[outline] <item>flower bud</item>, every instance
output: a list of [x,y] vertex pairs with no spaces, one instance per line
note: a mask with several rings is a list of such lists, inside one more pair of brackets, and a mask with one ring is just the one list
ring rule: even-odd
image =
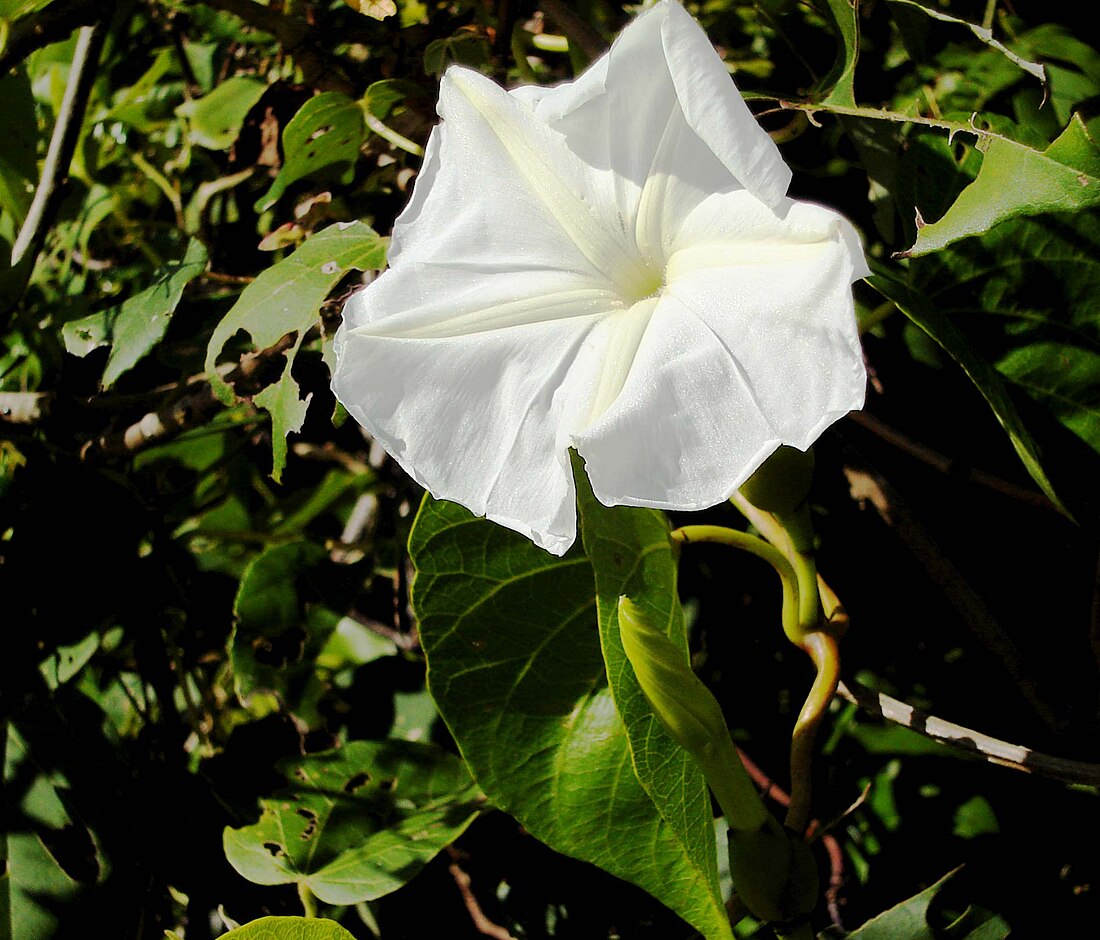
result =
[[721,741],[730,737],[720,706],[713,695],[693,672],[685,654],[675,646],[662,630],[651,622],[634,602],[625,596],[619,598],[619,628],[624,649],[642,689],[657,716],[676,741],[703,764],[715,754]]

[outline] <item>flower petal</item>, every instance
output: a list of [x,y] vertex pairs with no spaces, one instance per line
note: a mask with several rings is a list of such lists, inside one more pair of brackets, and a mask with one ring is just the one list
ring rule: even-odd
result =
[[786,194],[792,175],[771,138],[759,125],[733,83],[726,68],[703,31],[687,12],[674,0],[664,0],[660,7],[668,7],[662,27],[663,47],[677,95],[688,123],[744,188],[768,205],[774,205]]
[[[606,341],[598,338],[606,309],[584,288],[567,279],[559,292],[532,293],[550,285],[551,275],[501,274],[483,281],[480,273],[405,262],[348,301],[345,324],[337,334],[333,391],[355,419],[368,430],[411,476],[438,498],[449,499],[519,532],[555,554],[563,554],[575,539],[575,494],[568,457],[569,431],[586,413]],[[451,322],[476,323],[479,303],[515,311],[555,311],[553,320],[539,314],[484,329],[430,329],[441,309],[448,309]],[[418,305],[395,316],[373,319],[370,310],[404,298],[426,298]]]
[[636,352],[632,367],[617,399],[592,426],[573,434],[573,440],[583,459],[596,497],[606,505],[641,505],[667,509],[700,510],[727,499],[782,441],[762,412],[736,361],[712,330],[676,297],[665,293],[658,302]]
[[724,65],[700,27],[676,0],[663,0],[632,21],[617,38],[610,51],[573,82],[548,90],[514,92],[546,123],[565,137],[571,149],[590,165],[609,172],[605,185],[614,191],[625,217],[633,221],[643,186],[659,162],[658,155],[667,132],[679,137],[686,131],[694,140],[691,157],[663,163],[676,169],[673,177],[707,193],[744,187],[767,204],[775,204],[786,192],[791,176],[772,140],[756,121],[736,89]]
[[429,175],[416,183],[429,191],[410,206],[413,215],[395,227],[396,261],[489,259],[518,266],[585,272],[607,284],[633,284],[644,274],[636,251],[612,204],[598,197],[603,185],[593,179],[594,171],[582,163],[526,106],[485,77],[469,69],[453,67],[446,72],[440,89],[439,112],[444,121],[432,134],[440,139],[425,167]]
[[[694,230],[685,247],[670,258],[668,291],[710,328],[727,349],[751,387],[760,408],[782,442],[805,450],[828,425],[849,411],[863,406],[866,378],[851,297],[850,283],[866,270],[857,236],[845,220],[825,208],[786,200],[775,214],[743,193],[714,197],[684,227]],[[699,239],[708,228],[710,239]]]

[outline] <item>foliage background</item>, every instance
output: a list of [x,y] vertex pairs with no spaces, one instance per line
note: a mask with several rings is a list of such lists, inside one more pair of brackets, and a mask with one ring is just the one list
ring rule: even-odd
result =
[[[472,792],[426,691],[405,546],[421,494],[334,406],[326,363],[343,296],[384,264],[384,237],[407,198],[431,124],[438,74],[456,60],[508,82],[566,80],[606,46],[630,12],[611,2],[340,2],[0,0],[0,599],[5,623],[0,698],[7,745],[2,789],[14,937],[120,936],[217,937],[229,923],[302,912],[293,884],[253,884],[227,861],[224,828],[248,833],[261,814],[325,828],[312,873],[367,837],[389,839],[382,864],[357,868],[358,899],[320,897],[322,910],[359,937],[484,936],[470,900],[498,927],[520,937],[691,937],[691,929],[640,890],[547,849]],[[938,894],[920,936],[1045,936],[1100,916],[1096,840],[1100,671],[1096,481],[1100,476],[1100,226],[1097,217],[1099,62],[1084,4],[991,2],[890,2],[718,0],[691,5],[795,171],[792,195],[837,207],[860,227],[876,276],[856,290],[872,382],[865,414],[841,421],[818,445],[819,564],[851,614],[844,674],[967,727],[1076,762],[1070,784],[969,759],[838,701],[822,745],[816,813],[831,829],[837,856],[819,852],[823,878],[836,877],[834,912],[849,930],[964,866]],[[680,578],[696,667],[723,703],[739,744],[766,776],[785,786],[786,738],[809,677],[776,628],[778,600],[769,573],[702,547],[684,556]],[[74,124],[69,170],[38,223],[32,200],[59,115]],[[308,808],[309,793],[272,794],[314,772],[351,787],[362,766],[377,778],[347,806]],[[977,177],[971,204],[1006,207],[992,227],[961,200],[946,218],[965,239],[900,258]],[[412,852],[395,834],[437,812],[438,844]],[[87,79],[69,106],[79,27],[94,25]],[[387,760],[418,765],[411,791],[388,792]],[[989,27],[1016,59],[952,18]],[[341,743],[350,768],[319,754]],[[735,525],[732,509],[715,508],[706,519]]]

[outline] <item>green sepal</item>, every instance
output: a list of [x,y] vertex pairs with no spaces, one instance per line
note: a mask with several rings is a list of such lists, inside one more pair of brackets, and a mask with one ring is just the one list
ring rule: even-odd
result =
[[817,868],[809,847],[798,835],[783,827],[770,815],[764,825],[754,831],[739,831],[731,827],[728,832],[730,876],[739,896],[756,918],[773,923],[789,922],[808,915],[815,907],[819,889]]
[[815,460],[812,448],[803,451],[782,444],[750,477],[742,486],[740,491],[751,504],[767,512],[783,514],[790,513],[807,499],[812,481]]

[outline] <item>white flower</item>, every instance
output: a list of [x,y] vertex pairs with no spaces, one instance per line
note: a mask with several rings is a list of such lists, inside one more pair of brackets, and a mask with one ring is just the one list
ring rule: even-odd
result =
[[756,123],[703,31],[674,0],[663,0],[628,24],[608,53],[575,81],[552,88],[522,87],[508,93],[475,71],[452,66],[443,77],[438,107],[443,122],[433,130],[411,201],[395,224],[388,271],[348,301],[336,340],[335,394],[351,413],[423,487],[527,536],[554,554],[563,554],[576,539],[575,494],[567,448],[574,446],[583,458],[596,496],[604,503],[697,511],[727,499],[780,443],[806,449],[832,421],[863,404],[865,376],[849,285],[867,272],[857,236],[849,224],[832,211],[784,197],[791,176],[771,139]]

